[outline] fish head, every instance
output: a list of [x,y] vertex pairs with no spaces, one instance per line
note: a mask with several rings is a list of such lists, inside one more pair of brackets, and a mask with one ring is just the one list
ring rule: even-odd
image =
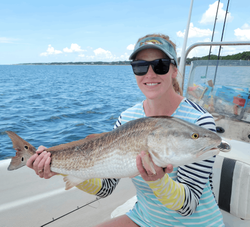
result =
[[15,133],[10,131],[8,131],[6,132],[11,139],[13,144],[13,148],[16,150],[16,156],[14,157],[12,157],[11,162],[8,168],[8,170],[15,170],[22,167],[26,165],[27,160],[35,153],[36,149],[36,148],[20,137]]
[[171,121],[161,122],[161,127],[156,128],[148,138],[149,152],[155,164],[162,167],[166,167],[168,164],[172,164],[174,166],[178,166],[188,164],[207,159],[219,153],[218,147],[221,143],[222,139],[216,133],[209,130],[187,122],[177,118],[172,118]]

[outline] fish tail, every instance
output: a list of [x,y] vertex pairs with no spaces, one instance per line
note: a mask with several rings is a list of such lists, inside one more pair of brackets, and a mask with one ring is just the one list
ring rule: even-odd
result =
[[27,160],[36,152],[36,148],[20,137],[15,133],[11,131],[6,131],[6,132],[12,141],[13,147],[16,151],[16,156],[14,157],[12,157],[11,162],[8,168],[8,170],[15,170],[22,167],[26,165]]

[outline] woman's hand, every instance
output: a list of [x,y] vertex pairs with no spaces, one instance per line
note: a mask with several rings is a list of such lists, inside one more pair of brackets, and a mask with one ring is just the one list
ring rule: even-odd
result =
[[36,154],[32,155],[27,161],[26,166],[32,169],[33,169],[40,178],[43,178],[48,179],[55,175],[57,175],[57,173],[51,171],[50,169],[51,157],[51,153],[50,153],[46,151],[46,147],[42,146],[40,146],[36,152]]
[[155,170],[155,174],[150,171],[150,170],[145,168],[143,165],[143,161],[145,158],[148,159],[148,157],[145,157],[149,155],[147,152],[143,151],[137,156],[136,161],[137,167],[139,171],[142,178],[146,181],[155,181],[162,178],[166,173],[170,173],[173,171],[173,167],[170,163],[164,170],[163,168],[158,166],[154,164],[150,156],[149,157],[149,158],[153,165]]

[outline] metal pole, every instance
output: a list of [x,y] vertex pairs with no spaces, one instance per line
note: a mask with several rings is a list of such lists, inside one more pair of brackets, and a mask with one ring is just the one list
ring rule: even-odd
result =
[[[218,17],[218,11],[220,3],[220,0],[218,1],[217,10],[216,11],[214,24],[213,31],[212,35],[211,42],[213,42],[214,35],[216,24],[216,22],[218,18],[217,15]],[[209,54],[208,56],[208,60],[209,62],[210,58],[212,46],[210,46]],[[204,78],[206,78],[207,77],[208,65],[207,63],[207,65],[206,70]]]
[[[182,49],[181,58],[179,67],[179,71],[185,73],[185,67],[186,63],[185,56],[186,47],[188,36],[190,24],[191,17],[193,4],[193,0],[191,0],[189,15],[187,24],[184,38]],[[182,78],[177,78],[178,82],[180,87],[183,87],[184,81],[183,79],[184,75],[185,74],[180,74],[182,75],[178,75]]]
[[[221,38],[221,42],[223,40],[224,32],[226,21],[227,16],[228,12],[228,9],[230,0],[228,0],[227,8],[226,10],[224,22],[223,27]],[[219,48],[217,63],[215,71],[215,75],[214,79],[213,84],[215,84],[217,73],[219,61],[221,50],[221,45]]]
[[[218,17],[218,12],[220,1],[220,0],[218,2],[217,9],[215,17],[214,25],[213,30],[212,39],[211,37],[211,42],[213,42],[214,34],[215,30],[216,22],[218,18],[217,15]],[[210,60],[210,56],[212,47],[211,45],[210,48],[208,60]]]

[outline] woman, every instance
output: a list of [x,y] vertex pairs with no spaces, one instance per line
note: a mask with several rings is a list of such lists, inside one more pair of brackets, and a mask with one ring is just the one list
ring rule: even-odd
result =
[[[101,226],[212,226],[224,226],[223,219],[212,192],[212,169],[215,157],[200,162],[174,168],[174,170],[170,164],[165,170],[155,165],[156,175],[145,169],[142,164],[142,157],[148,154],[143,150],[137,157],[136,161],[140,176],[136,176],[132,180],[137,190],[137,197],[138,201],[133,208],[125,215],[118,217],[100,225]],[[129,121],[137,118],[155,116],[171,116],[180,118],[211,130],[215,132],[215,124],[212,116],[201,107],[183,97],[176,78],[178,72],[175,45],[170,41],[168,36],[153,34],[139,39],[130,58],[132,66],[138,86],[146,98],[143,102],[136,105],[123,112],[116,123],[115,128]],[[120,179],[91,179],[76,186],[80,189],[89,193],[104,197],[111,194]],[[36,154],[29,159],[27,166],[34,169],[40,177],[49,178],[56,174],[50,171],[50,153],[43,152],[41,155]],[[45,149],[42,146],[38,151],[38,154]],[[89,188],[94,188],[94,190],[89,191]],[[88,187],[91,185],[95,187]]]

